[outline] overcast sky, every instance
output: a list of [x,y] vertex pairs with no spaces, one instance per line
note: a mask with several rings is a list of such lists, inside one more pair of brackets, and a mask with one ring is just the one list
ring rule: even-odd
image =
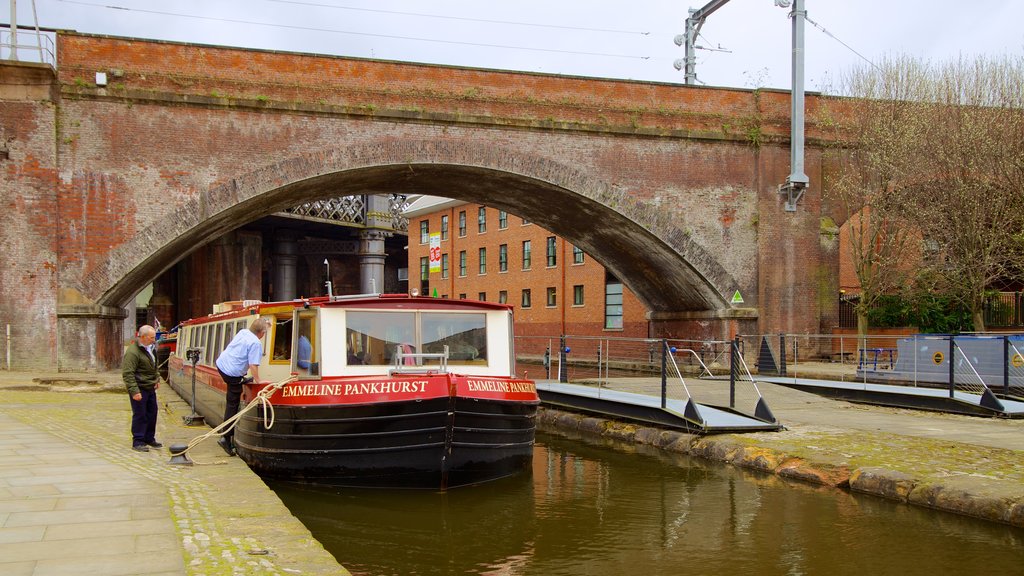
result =
[[[688,8],[702,8],[708,1],[632,0],[476,0],[35,0],[35,9],[40,27],[73,29],[80,32],[267,49],[575,75],[683,83],[683,73],[673,69],[673,61],[683,57],[683,49],[672,42],[675,35],[683,32]],[[810,90],[827,89],[845,71],[887,54],[908,54],[936,62],[978,54],[1024,56],[1024,0],[804,0],[809,21],[806,28],[806,87]],[[791,27],[788,8],[776,7],[774,0],[732,0],[705,21],[698,44],[711,49],[697,51],[697,79],[712,86],[790,88]],[[17,0],[19,26],[34,25],[32,0]],[[10,23],[10,2],[0,2],[0,22]]]

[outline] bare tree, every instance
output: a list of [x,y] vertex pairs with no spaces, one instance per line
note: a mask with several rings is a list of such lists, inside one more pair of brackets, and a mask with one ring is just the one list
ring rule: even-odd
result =
[[920,64],[914,60],[902,58],[884,62],[880,67],[853,71],[844,78],[843,92],[854,95],[856,99],[844,98],[830,103],[826,115],[832,119],[837,146],[834,161],[835,168],[825,187],[828,199],[848,218],[842,229],[848,238],[849,257],[860,286],[860,292],[855,307],[859,337],[863,340],[868,330],[868,313],[883,296],[900,292],[908,283],[919,252],[920,235],[914,223],[905,218],[908,189],[915,181],[917,142],[926,128],[927,110],[915,97],[923,90],[922,83],[926,77]]
[[978,57],[935,66],[909,58],[889,59],[876,66],[853,71],[845,78],[840,91],[854,99],[841,101],[844,112],[834,124],[847,151],[841,155],[831,192],[833,198],[852,212],[861,208],[860,221],[851,219],[851,256],[862,290],[858,313],[858,328],[866,330],[866,313],[882,295],[910,284],[907,273],[917,254],[923,255],[921,275],[937,279],[936,288],[971,310],[976,330],[984,330],[984,303],[986,290],[994,281],[1019,276],[1024,218],[1024,63],[1022,59]]
[[1011,280],[1020,273],[1021,248],[1020,239],[1024,225],[1024,61],[1020,58],[979,58],[971,60],[961,59],[935,70],[930,83],[930,118],[920,141],[919,166],[925,170],[917,186],[918,225],[934,250],[927,264],[940,280],[943,291],[971,311],[975,330],[984,331],[984,308],[986,291],[996,280]]

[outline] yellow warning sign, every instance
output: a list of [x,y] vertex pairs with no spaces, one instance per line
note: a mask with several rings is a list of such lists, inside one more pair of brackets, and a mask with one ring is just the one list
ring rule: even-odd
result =
[[935,364],[940,364],[942,363],[944,359],[944,354],[940,351],[938,351],[933,354],[932,359]]
[[1020,368],[1020,367],[1024,366],[1024,355],[1018,353],[1013,356],[1011,360],[1011,364],[1016,368]]

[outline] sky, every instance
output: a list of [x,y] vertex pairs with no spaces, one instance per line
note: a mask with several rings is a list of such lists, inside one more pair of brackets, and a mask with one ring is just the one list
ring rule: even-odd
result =
[[[16,0],[18,26],[34,26],[33,4],[39,27],[70,29],[80,32],[219,45],[580,76],[628,79],[682,84],[685,76],[672,65],[685,54],[672,38],[684,32],[688,8],[702,8],[708,1],[626,0],[419,0]],[[851,68],[868,66],[884,56],[907,55],[938,63],[967,55],[1024,56],[1024,1],[1018,0],[805,0],[808,21],[805,31],[805,89],[828,92]],[[707,18],[699,33],[696,70],[698,80],[706,85],[746,88],[789,88],[791,84],[791,8],[776,7],[775,0],[731,0]],[[0,2],[0,23],[11,23],[10,2]],[[18,43],[36,42],[22,34]]]

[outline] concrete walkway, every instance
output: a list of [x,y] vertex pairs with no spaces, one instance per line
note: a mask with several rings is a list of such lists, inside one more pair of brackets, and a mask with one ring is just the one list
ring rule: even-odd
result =
[[[346,570],[319,544],[264,483],[237,458],[226,457],[211,438],[190,452],[195,466],[170,465],[167,448],[141,453],[131,450],[129,402],[116,374],[88,375],[48,375],[0,372],[0,575],[45,575],[318,574],[347,574]],[[158,391],[161,409],[157,437],[166,446],[187,441],[208,431],[208,427],[185,427],[180,416],[190,414],[189,407],[166,385]]]

